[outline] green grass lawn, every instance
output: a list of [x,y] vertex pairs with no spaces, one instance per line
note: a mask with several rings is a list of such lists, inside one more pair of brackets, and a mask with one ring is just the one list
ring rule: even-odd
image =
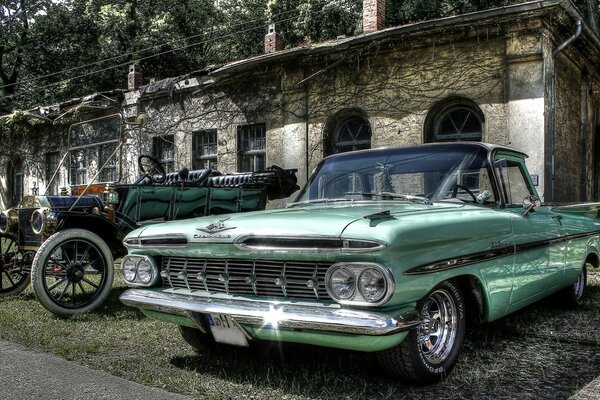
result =
[[471,327],[459,363],[449,378],[439,384],[426,387],[411,387],[383,375],[372,355],[361,353],[290,344],[255,344],[249,348],[222,347],[199,355],[183,342],[175,326],[145,318],[139,311],[121,305],[117,297],[126,288],[120,280],[115,283],[110,299],[96,312],[67,319],[59,318],[49,313],[36,301],[30,288],[21,294],[0,300],[0,339],[16,342],[31,348],[55,354],[64,358],[134,381],[203,399],[374,399],[491,398],[548,399],[567,398],[600,374],[600,272],[592,272],[589,280],[588,301],[579,311],[565,310],[553,301],[544,301],[494,323]]

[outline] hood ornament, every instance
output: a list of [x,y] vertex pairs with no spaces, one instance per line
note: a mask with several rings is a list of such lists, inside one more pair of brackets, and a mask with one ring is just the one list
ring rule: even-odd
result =
[[198,230],[209,234],[213,234],[221,232],[228,230],[234,229],[237,227],[225,227],[224,222],[230,219],[230,217],[229,217],[210,224],[204,228],[195,228]]

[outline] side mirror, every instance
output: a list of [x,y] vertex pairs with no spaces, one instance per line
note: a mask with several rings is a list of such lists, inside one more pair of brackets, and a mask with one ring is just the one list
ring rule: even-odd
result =
[[523,216],[527,216],[529,213],[533,212],[537,212],[540,208],[542,204],[540,199],[536,196],[527,196],[523,201],[523,207],[525,210],[523,214]]

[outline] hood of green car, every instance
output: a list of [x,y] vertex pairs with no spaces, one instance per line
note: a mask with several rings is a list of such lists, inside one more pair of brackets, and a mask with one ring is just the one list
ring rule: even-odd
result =
[[357,238],[374,240],[385,243],[394,239],[403,228],[439,220],[445,220],[449,218],[448,214],[465,213],[489,212],[489,210],[458,203],[417,204],[408,202],[392,201],[376,202],[323,204],[298,206],[290,208],[214,216],[167,222],[148,226],[138,229],[129,234],[127,238],[138,237],[168,237],[175,234],[186,236],[190,243],[231,243],[242,237],[251,237],[340,238],[345,239]]

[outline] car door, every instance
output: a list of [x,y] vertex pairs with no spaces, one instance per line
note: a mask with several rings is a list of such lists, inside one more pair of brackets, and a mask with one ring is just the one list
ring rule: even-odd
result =
[[513,237],[512,241],[515,251],[513,267],[513,282],[509,309],[516,309],[536,300],[558,285],[563,278],[565,258],[565,244],[560,240],[565,234],[561,219],[546,206],[542,206],[536,210],[532,208],[527,211],[523,206],[524,199],[537,195],[530,179],[522,158],[499,153],[496,157],[496,169],[500,182],[500,188],[506,203],[506,211],[511,214]]

